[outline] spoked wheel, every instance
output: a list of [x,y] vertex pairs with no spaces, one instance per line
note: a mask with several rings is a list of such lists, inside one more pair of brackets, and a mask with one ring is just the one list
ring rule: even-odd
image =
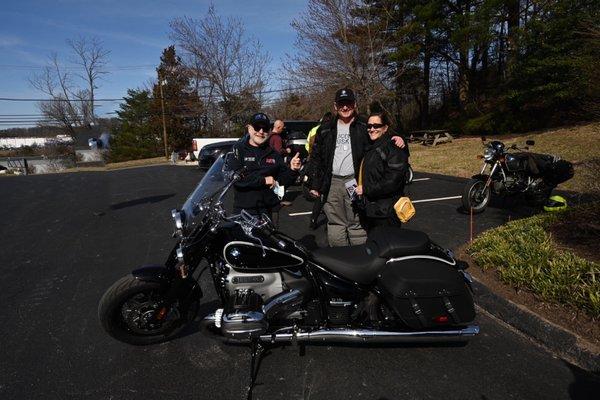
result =
[[411,184],[414,178],[414,172],[411,166],[409,165],[407,170],[406,173],[405,180],[405,184]]
[[491,192],[490,187],[486,187],[484,181],[471,179],[465,187],[461,198],[463,209],[468,212],[472,209],[473,213],[480,213],[484,211],[488,204],[491,198]]
[[177,301],[167,304],[164,300],[165,289],[159,283],[140,280],[131,275],[122,278],[110,287],[100,301],[98,311],[100,322],[107,333],[116,339],[134,345],[145,345],[162,342],[175,336],[185,325],[189,321],[193,320],[198,310],[198,300],[194,301],[189,304],[184,305]]

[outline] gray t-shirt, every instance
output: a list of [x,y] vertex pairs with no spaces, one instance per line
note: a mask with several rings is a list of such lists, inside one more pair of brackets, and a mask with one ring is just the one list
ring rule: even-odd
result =
[[332,173],[336,175],[346,176],[354,173],[353,161],[351,149],[350,131],[350,124],[344,124],[341,120],[337,120],[337,136],[336,145],[333,162]]

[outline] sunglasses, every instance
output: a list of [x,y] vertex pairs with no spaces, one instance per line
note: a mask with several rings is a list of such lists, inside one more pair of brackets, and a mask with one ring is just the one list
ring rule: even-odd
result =
[[352,101],[347,100],[344,100],[336,102],[336,106],[339,108],[346,107],[350,108],[354,108],[355,107],[355,103]]
[[366,124],[367,130],[374,129],[379,129],[385,126],[385,124]]
[[269,132],[269,128],[264,126],[265,125],[252,125],[253,129],[258,132],[259,131],[262,129],[265,133]]

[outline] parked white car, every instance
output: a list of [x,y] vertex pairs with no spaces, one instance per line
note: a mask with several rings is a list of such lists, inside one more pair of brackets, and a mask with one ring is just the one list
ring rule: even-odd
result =
[[200,152],[203,146],[209,144],[230,141],[235,141],[240,138],[193,138],[192,141],[192,150],[196,159],[199,159]]

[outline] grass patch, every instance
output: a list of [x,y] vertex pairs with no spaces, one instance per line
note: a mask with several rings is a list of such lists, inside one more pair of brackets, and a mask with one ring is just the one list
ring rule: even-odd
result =
[[600,318],[600,264],[580,257],[558,243],[550,232],[554,226],[575,217],[581,218],[581,215],[598,218],[600,203],[593,203],[576,207],[562,213],[542,214],[528,218],[513,221],[484,233],[473,241],[467,251],[478,265],[485,270],[490,269],[496,270],[500,280],[516,288],[529,290],[544,301],[572,306],[585,312],[593,318]]
[[108,170],[133,167],[162,164],[168,164],[170,161],[163,156],[159,157],[133,160],[118,162],[111,162],[106,165],[106,169]]
[[[574,164],[575,174],[574,178],[560,185],[558,189],[580,192],[589,192],[591,186],[600,181],[600,173],[597,167],[597,161],[600,157],[600,122],[585,125],[517,135],[491,135],[487,139],[502,140],[508,147],[514,143],[524,146],[526,139],[533,139],[537,143],[531,148],[532,152],[554,154]],[[453,142],[431,147],[415,144],[411,145],[411,164],[415,170],[420,171],[463,177],[469,177],[479,172],[483,163],[476,156],[483,153],[483,146],[480,138],[472,137],[455,139]]]

